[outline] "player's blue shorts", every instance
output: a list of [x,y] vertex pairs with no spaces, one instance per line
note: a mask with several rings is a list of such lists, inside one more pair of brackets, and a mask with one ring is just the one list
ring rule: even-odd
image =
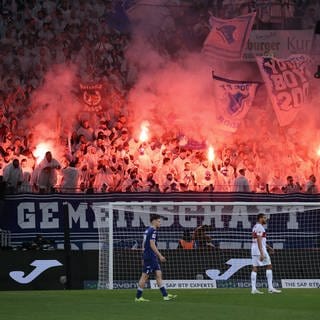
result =
[[145,260],[144,258],[143,263],[143,268],[142,272],[148,274],[152,273],[158,270],[162,270],[160,268],[159,262],[155,259],[151,259]]

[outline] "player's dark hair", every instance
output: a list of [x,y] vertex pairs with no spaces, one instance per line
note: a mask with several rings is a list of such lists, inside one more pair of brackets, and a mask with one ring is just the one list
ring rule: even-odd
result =
[[150,217],[150,222],[153,222],[151,221],[159,219],[162,217],[158,214],[151,214]]
[[261,220],[259,219],[265,216],[265,214],[263,213],[259,213],[257,216],[257,221]]

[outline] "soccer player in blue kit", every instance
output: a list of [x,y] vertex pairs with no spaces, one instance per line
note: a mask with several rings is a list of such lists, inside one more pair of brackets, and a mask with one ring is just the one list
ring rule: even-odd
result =
[[165,262],[166,258],[160,253],[157,247],[157,231],[160,227],[161,223],[160,215],[156,214],[152,214],[150,217],[150,221],[151,225],[144,231],[142,250],[143,248],[143,268],[141,276],[138,285],[135,301],[138,302],[149,302],[149,300],[142,297],[143,291],[145,284],[149,277],[150,273],[155,273],[156,281],[159,288],[163,297],[163,300],[167,301],[175,299],[177,295],[168,294],[166,289],[163,283],[161,270],[159,262]]

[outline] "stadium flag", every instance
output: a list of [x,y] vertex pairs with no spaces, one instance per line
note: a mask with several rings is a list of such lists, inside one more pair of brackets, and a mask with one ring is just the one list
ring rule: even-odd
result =
[[280,126],[285,126],[290,124],[295,118],[309,97],[309,82],[307,68],[311,60],[307,55],[292,55],[285,59],[279,59],[271,57],[256,57],[257,62],[264,81]]
[[226,131],[235,132],[238,128],[243,118],[245,117],[251,106],[255,96],[258,87],[261,83],[260,82],[232,80],[217,76],[212,73],[214,81],[214,88],[216,111],[219,128]]
[[246,15],[240,16],[233,19],[222,19],[212,16],[210,19],[210,23],[212,28],[204,43],[202,51],[208,60],[221,59],[234,61],[237,60],[241,60],[255,19],[255,13],[251,13]]

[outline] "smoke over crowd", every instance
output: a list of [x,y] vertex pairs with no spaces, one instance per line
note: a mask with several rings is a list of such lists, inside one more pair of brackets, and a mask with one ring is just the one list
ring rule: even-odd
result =
[[[234,161],[235,173],[240,165],[246,167],[253,166],[257,173],[263,166],[265,171],[258,174],[267,180],[269,174],[275,170],[283,171],[283,180],[288,175],[297,175],[297,179],[306,180],[310,174],[316,174],[318,158],[317,151],[320,146],[319,113],[317,109],[320,99],[318,80],[313,78],[312,69],[315,65],[310,65],[310,100],[305,102],[294,121],[288,126],[280,126],[278,122],[258,68],[256,62],[226,62],[223,58],[208,62],[201,51],[201,46],[195,39],[199,37],[203,40],[210,30],[208,14],[195,21],[193,16],[180,14],[182,9],[168,8],[166,0],[151,1],[153,6],[139,5],[127,12],[131,23],[130,36],[124,39],[117,33],[113,44],[97,40],[97,44],[88,48],[84,46],[77,52],[72,52],[72,58],[66,63],[49,65],[43,77],[44,81],[31,94],[28,116],[22,118],[20,126],[33,136],[29,141],[31,152],[40,143],[50,143],[53,155],[61,161],[67,155],[68,161],[73,161],[78,151],[71,146],[72,135],[81,127],[84,120],[88,120],[89,125],[95,137],[87,142],[97,148],[96,141],[99,129],[113,138],[125,127],[129,134],[129,139],[138,139],[142,123],[147,123],[149,140],[158,144],[161,151],[168,148],[168,141],[175,140],[178,147],[189,149],[188,140],[197,141],[199,146],[205,146],[202,150],[198,146],[198,152],[205,154],[208,146],[213,145],[217,156],[216,162],[224,165],[225,151]],[[260,83],[253,104],[237,130],[232,133],[220,129],[217,120],[217,102],[214,95],[212,72],[218,76],[241,81],[255,81]],[[79,83],[90,84],[102,83],[105,88],[101,110],[93,112],[85,108]],[[194,32],[192,42],[186,33],[191,27]],[[136,159],[134,153],[138,152],[139,145],[136,150],[127,151]],[[110,102],[115,96],[118,103],[114,105]],[[116,154],[121,153],[116,148],[118,144],[113,144]],[[151,163],[153,155],[150,151]],[[112,57],[106,56],[106,51]]]

